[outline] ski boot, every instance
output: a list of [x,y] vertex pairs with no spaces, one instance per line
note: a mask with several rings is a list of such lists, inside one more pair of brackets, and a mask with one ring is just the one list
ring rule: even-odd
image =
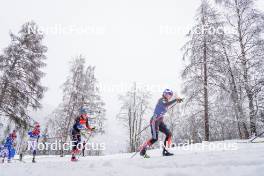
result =
[[142,157],[145,158],[150,158],[150,156],[146,154]]
[[20,155],[19,153],[19,161],[22,161],[23,157],[23,156],[22,152]]
[[71,160],[73,162],[79,161],[78,160],[75,155],[72,155]]
[[174,154],[169,152],[165,149],[163,149],[162,155],[165,156],[173,156]]
[[140,151],[140,156],[144,157],[145,158],[150,158],[150,156],[146,154],[146,149],[145,148]]
[[79,160],[75,157],[72,157],[71,160],[73,162],[77,162]]
[[33,151],[33,156],[32,163],[36,163],[35,158],[36,154],[36,150]]
[[11,159],[8,159],[7,162],[10,163],[11,163]]

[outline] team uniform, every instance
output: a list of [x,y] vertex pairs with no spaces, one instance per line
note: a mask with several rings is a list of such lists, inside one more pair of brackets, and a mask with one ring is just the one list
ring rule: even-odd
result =
[[30,149],[32,152],[33,157],[32,162],[35,163],[36,161],[35,162],[35,157],[37,153],[37,149],[38,141],[40,137],[40,128],[39,124],[36,124],[33,130],[28,132],[29,138],[28,144],[30,147]]
[[7,158],[9,163],[10,161],[11,163],[11,159],[15,157],[16,152],[15,148],[14,148],[16,144],[15,141],[16,137],[16,133],[14,130],[13,133],[12,133],[7,137],[5,141],[4,146],[2,146],[0,152],[1,150],[0,154],[2,159],[3,164],[6,157]]
[[77,146],[81,143],[81,130],[86,130],[93,131],[94,129],[95,128],[91,128],[88,121],[88,118],[86,110],[82,109],[81,108],[80,113],[81,115],[76,118],[72,130],[72,149],[72,156],[71,161],[77,161],[76,154],[77,154],[81,151],[79,151]]
[[[147,157],[146,152],[147,148],[154,144],[158,139],[159,131],[165,134],[166,136],[164,143],[164,146],[166,146],[170,145],[171,144],[171,140],[172,134],[170,130],[167,127],[163,120],[166,113],[168,109],[168,107],[177,102],[182,101],[181,99],[177,99],[170,101],[167,100],[165,96],[164,96],[160,99],[159,99],[157,104],[155,108],[153,116],[151,118],[150,123],[152,138],[145,142],[140,148],[140,155],[143,156]],[[173,155],[167,151],[164,147],[163,152],[163,154],[164,156]],[[171,90],[166,89],[163,94],[164,95],[167,93],[172,96],[173,94]]]

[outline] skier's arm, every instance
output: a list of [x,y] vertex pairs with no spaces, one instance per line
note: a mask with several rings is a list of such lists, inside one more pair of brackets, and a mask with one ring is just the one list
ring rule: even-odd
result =
[[94,129],[89,125],[88,119],[87,118],[86,124],[86,128],[91,131]]
[[174,100],[167,102],[164,103],[166,107],[167,105],[167,107],[177,102],[177,99],[174,99]]
[[28,135],[31,136],[32,134],[31,130],[30,132],[29,130]]
[[165,106],[170,106],[175,103],[177,102],[178,103],[182,102],[184,100],[180,98],[177,98],[173,100],[165,103]]

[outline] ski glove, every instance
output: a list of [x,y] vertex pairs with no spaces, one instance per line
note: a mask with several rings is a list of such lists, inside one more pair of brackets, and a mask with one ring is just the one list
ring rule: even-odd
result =
[[176,100],[178,104],[179,103],[183,102],[184,99],[182,98],[178,98],[177,96]]

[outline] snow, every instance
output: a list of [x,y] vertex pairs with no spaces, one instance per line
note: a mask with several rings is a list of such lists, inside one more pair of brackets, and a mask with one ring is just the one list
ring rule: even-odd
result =
[[45,176],[49,175],[60,176],[84,175],[103,176],[136,176],[140,175],[149,176],[230,176],[262,176],[264,168],[264,143],[245,143],[233,141],[227,141],[223,143],[219,142],[214,142],[209,144],[224,144],[229,145],[231,144],[236,146],[236,150],[211,150],[207,149],[201,150],[196,148],[202,145],[200,144],[193,144],[192,147],[197,147],[190,150],[185,150],[181,147],[170,149],[175,155],[171,157],[162,157],[159,149],[148,151],[148,154],[152,157],[149,159],[144,159],[139,156],[132,158],[130,158],[132,154],[120,154],[101,156],[81,157],[79,161],[74,163],[70,162],[70,157],[46,156],[39,156],[37,159],[38,162],[34,164],[31,163],[31,157],[27,156],[24,163],[15,160],[11,163],[0,164],[0,176],[11,176],[15,175],[24,176],[32,175],[37,176]]

